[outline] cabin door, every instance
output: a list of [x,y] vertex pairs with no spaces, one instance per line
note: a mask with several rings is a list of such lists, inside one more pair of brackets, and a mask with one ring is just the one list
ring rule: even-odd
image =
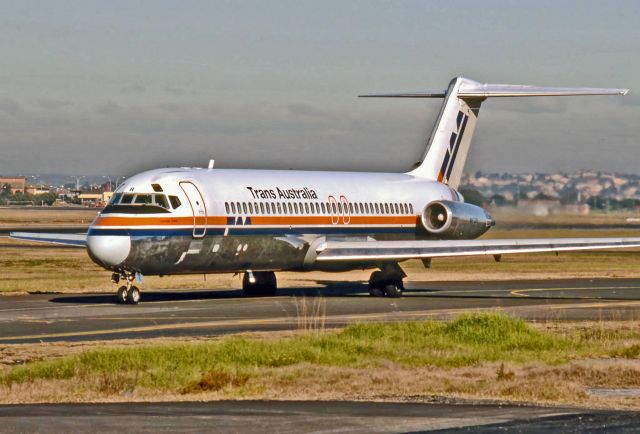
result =
[[207,215],[206,206],[202,195],[197,187],[193,183],[185,181],[178,183],[187,197],[193,213],[193,238],[202,238],[206,235],[207,225]]

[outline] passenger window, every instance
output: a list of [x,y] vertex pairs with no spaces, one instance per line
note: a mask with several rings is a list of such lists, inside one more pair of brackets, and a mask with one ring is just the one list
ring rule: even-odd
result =
[[291,203],[286,204],[288,205],[288,208],[289,214],[293,214],[293,208]]
[[349,210],[352,215],[354,212],[354,208],[352,203],[350,203],[349,206]]
[[295,214],[299,214],[299,212],[298,203],[294,203],[294,206]]
[[253,204],[251,203],[248,204],[249,214],[254,214]]
[[412,204],[409,204],[410,214],[414,214],[414,212]]
[[155,194],[154,197],[155,204],[163,208],[168,209],[169,209],[169,204],[168,204],[166,196],[163,194]]
[[400,214],[400,210],[397,203],[395,204],[394,205],[395,213],[398,214]]
[[153,202],[152,195],[148,194],[138,194],[135,199],[134,203],[137,204],[152,204]]
[[309,209],[309,204],[307,203],[304,204],[305,210],[305,214],[310,214]]
[[242,209],[244,214],[245,214],[249,213],[246,211],[248,211],[247,204],[243,202],[242,205]]
[[375,203],[375,213],[378,214],[380,213],[380,211],[378,203]]
[[179,198],[176,196],[169,196],[169,200],[173,209],[176,209],[180,207],[181,206],[181,202]]
[[233,214],[236,214],[236,210],[235,203],[231,202],[231,209]]
[[362,203],[359,203],[359,206],[360,214],[364,214],[364,209],[362,208],[364,208]]
[[124,204],[131,204],[133,201],[134,195],[132,194],[125,194],[122,198],[121,202],[119,203]]
[[275,203],[271,203],[271,208],[272,214],[274,214],[275,216],[276,212],[276,207]]
[[230,207],[228,202],[225,202],[225,209],[227,214],[230,214]]
[[321,203],[322,214],[326,214],[325,204],[323,203]]
[[282,210],[281,205],[280,203],[277,203],[277,210],[279,215],[282,214]]
[[260,212],[261,214],[265,214],[264,204],[262,203],[260,203]]

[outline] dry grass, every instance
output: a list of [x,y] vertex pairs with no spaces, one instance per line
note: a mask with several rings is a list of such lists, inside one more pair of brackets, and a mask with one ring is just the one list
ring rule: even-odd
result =
[[61,210],[54,207],[48,209],[0,208],[0,226],[33,225],[87,225],[91,223],[99,211],[97,208],[79,208],[76,210]]
[[[636,354],[624,354],[624,349],[640,345],[640,322],[594,323],[588,327],[581,323],[549,322],[529,325],[494,315],[480,315],[477,320],[426,324],[426,336],[415,335],[414,324],[404,333],[404,325],[357,325],[342,331],[270,333],[220,340],[213,345],[232,345],[216,357],[215,351],[205,358],[197,356],[197,350],[213,344],[204,340],[178,344],[178,340],[146,341],[146,350],[125,341],[98,350],[99,343],[79,344],[71,348],[84,363],[75,366],[68,357],[60,359],[60,363],[34,365],[31,376],[15,373],[10,382],[5,375],[0,388],[0,402],[124,401],[131,400],[270,399],[312,399],[429,400],[433,395],[470,399],[486,399],[606,408],[640,409],[640,397],[597,396],[589,392],[593,388],[640,388],[640,360]],[[465,358],[463,363],[436,362],[451,359],[451,354],[475,347],[485,355],[477,359]],[[169,355],[163,363],[163,349],[168,344],[184,346],[177,356]],[[445,348],[438,345],[440,332],[446,333]],[[257,359],[251,359],[253,344],[258,343]],[[416,360],[416,354],[422,354],[428,362]],[[126,363],[120,368],[119,357],[125,357]],[[504,338],[498,343],[494,337],[496,333]],[[266,348],[280,348],[274,354]],[[191,372],[190,363],[199,366]],[[327,354],[315,353],[319,348]],[[60,351],[50,354],[58,358]]]

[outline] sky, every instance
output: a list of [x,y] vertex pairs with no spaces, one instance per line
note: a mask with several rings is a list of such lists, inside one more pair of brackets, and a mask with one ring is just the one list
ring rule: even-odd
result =
[[421,155],[441,104],[441,100],[357,99],[363,93],[445,88],[452,77],[460,75],[482,82],[552,86],[619,87],[632,89],[628,96],[488,100],[482,107],[466,171],[504,172],[597,170],[640,173],[640,1],[303,1],[134,1],[0,1],[0,174],[40,173],[129,175],[146,169],[171,166],[205,166],[214,158],[218,167],[406,172]]

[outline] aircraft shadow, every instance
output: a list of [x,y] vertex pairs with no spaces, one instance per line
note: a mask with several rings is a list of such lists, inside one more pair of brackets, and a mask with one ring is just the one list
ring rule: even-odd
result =
[[[241,288],[232,290],[210,290],[176,291],[167,290],[159,291],[141,291],[141,302],[148,303],[158,302],[187,301],[222,299],[245,299],[254,297],[245,297]],[[323,288],[312,287],[290,287],[278,289],[277,296],[300,297],[341,297],[368,296],[367,286],[360,283],[340,282],[329,282],[323,283]],[[98,294],[72,294],[68,295],[56,294],[56,296],[48,301],[54,303],[77,304],[116,304],[115,294],[105,293]]]
[[[291,287],[279,288],[277,295],[281,297],[311,297],[348,298],[369,297],[367,284],[362,282],[315,281],[321,287]],[[525,297],[519,297],[508,295],[499,295],[483,294],[481,289],[477,294],[471,293],[463,295],[453,294],[447,294],[446,289],[426,288],[411,288],[406,290],[406,296],[411,297],[425,297],[451,299],[468,299],[519,300],[594,300],[611,301],[632,300],[631,298],[617,297],[579,296],[555,296],[533,295]],[[230,290],[183,290],[141,291],[141,302],[147,303],[160,302],[210,300],[221,299],[245,299],[253,297],[246,297],[241,289],[234,289]],[[101,293],[99,294],[74,294],[66,295],[58,294],[48,301],[52,303],[79,304],[116,304],[115,293]]]

